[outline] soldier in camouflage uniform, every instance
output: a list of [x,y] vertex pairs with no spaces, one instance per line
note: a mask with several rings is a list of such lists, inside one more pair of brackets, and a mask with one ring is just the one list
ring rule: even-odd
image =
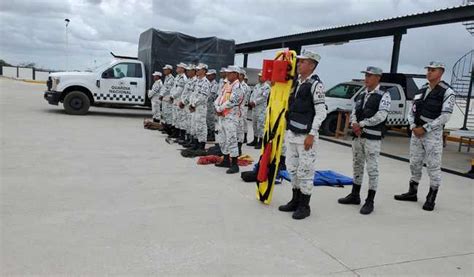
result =
[[171,74],[173,67],[167,64],[163,68],[164,80],[163,85],[160,91],[160,99],[162,103],[162,125],[164,125],[165,131],[169,134],[176,132],[171,123],[172,119],[172,105],[170,102],[170,93],[172,88],[174,84],[174,78],[172,74]]
[[255,85],[255,86],[251,94],[249,105],[252,109],[252,124],[254,136],[254,140],[250,143],[246,145],[250,146],[254,146],[255,149],[260,149],[264,133],[264,129],[266,110],[268,98],[271,90],[270,86],[262,77],[262,72],[259,72],[259,83]]
[[192,132],[191,127],[191,114],[189,110],[190,99],[192,94],[194,90],[197,79],[196,75],[196,70],[194,65],[190,64],[186,69],[186,72],[188,79],[181,96],[181,101],[179,105],[182,113],[181,115],[181,119],[183,123],[183,126],[189,136],[189,142],[183,145],[184,147],[189,148],[196,144],[197,144],[197,140]]
[[208,139],[209,141],[213,141],[215,140],[216,118],[216,114],[214,105],[214,101],[217,99],[218,95],[218,84],[216,80],[215,81],[216,76],[216,72],[214,69],[210,69],[206,74],[206,76],[210,83],[210,93],[208,98],[207,115],[206,119],[208,131]]
[[316,166],[316,156],[318,137],[318,131],[327,114],[325,105],[324,90],[323,85],[316,73],[316,68],[321,58],[318,54],[308,51],[303,51],[302,55],[298,56],[298,62],[297,67],[299,76],[290,95],[287,122],[287,129],[285,140],[287,144],[286,154],[288,171],[291,177],[293,189],[293,197],[287,204],[279,207],[279,211],[292,212],[293,219],[302,219],[310,216],[310,208],[309,204],[313,188],[313,182]]
[[159,98],[160,98],[160,91],[163,85],[162,81],[161,80],[162,73],[160,72],[154,72],[152,75],[154,79],[154,82],[151,90],[148,91],[148,98],[150,99],[152,108],[152,117],[154,122],[160,122],[161,116],[160,110],[161,102]]
[[391,102],[390,93],[380,90],[380,79],[382,75],[382,71],[380,68],[369,66],[366,71],[362,71],[365,75],[365,91],[356,96],[351,116],[352,128],[354,135],[352,148],[353,150],[353,183],[352,192],[347,196],[338,200],[339,204],[360,204],[360,191],[363,180],[364,170],[364,165],[367,164],[367,171],[369,178],[369,187],[367,199],[360,211],[361,214],[370,214],[374,208],[374,199],[378,184],[379,171],[378,170],[378,160],[380,153],[382,136],[388,114],[390,110]]
[[174,84],[172,89],[170,93],[170,101],[172,104],[172,123],[175,128],[179,130],[179,141],[184,143],[186,132],[181,120],[180,122],[181,111],[178,105],[179,105],[184,87],[187,81],[187,77],[185,73],[186,64],[182,63],[178,63],[176,70],[177,74],[174,80]]
[[239,75],[239,81],[244,91],[244,98],[240,108],[241,108],[241,110],[240,125],[238,129],[239,152],[241,155],[241,148],[242,144],[247,142],[248,123],[247,121],[248,105],[251,93],[251,89],[249,85],[245,82],[246,77],[247,79],[246,71],[242,69]]
[[240,70],[239,66],[230,66],[226,69],[228,82],[224,85],[222,93],[216,101],[216,111],[221,118],[221,125],[222,137],[221,150],[224,155],[223,161],[215,166],[222,167],[228,167],[227,174],[231,174],[239,172],[237,161],[239,154],[238,142],[237,135],[241,113],[240,106],[243,100],[244,92],[240,84],[238,77]]
[[197,79],[194,91],[190,99],[189,109],[192,115],[191,128],[193,129],[192,133],[195,135],[197,142],[192,148],[194,150],[205,150],[205,146],[207,139],[207,125],[206,121],[207,113],[208,98],[210,93],[210,83],[206,76],[207,71],[208,67],[206,64],[200,64],[196,67],[197,71]]
[[419,181],[421,180],[422,174],[423,163],[426,162],[430,183],[430,189],[423,207],[424,210],[431,211],[434,209],[438,190],[441,184],[441,169],[443,145],[443,130],[444,126],[449,120],[453,111],[455,100],[454,92],[447,83],[441,80],[443,74],[446,66],[440,62],[431,62],[426,66],[428,83],[421,88],[414,98],[414,103],[408,118],[412,132],[410,143],[410,161],[411,179],[409,185],[409,191],[403,194],[394,196],[395,199],[401,201],[417,201],[417,193]]
[[[214,110],[217,104],[218,105],[219,105],[218,100],[222,94],[224,86],[227,82],[227,73],[225,72],[226,68],[221,68],[219,74],[220,72],[220,77],[218,85],[218,92],[216,100],[214,102]],[[217,144],[221,145],[223,141],[222,136],[222,132],[221,125],[222,117],[217,115],[217,112],[216,115],[216,142]]]

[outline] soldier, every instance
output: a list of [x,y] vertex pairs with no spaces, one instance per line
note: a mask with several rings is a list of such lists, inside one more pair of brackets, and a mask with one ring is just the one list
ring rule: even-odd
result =
[[251,92],[251,89],[245,80],[247,78],[246,71],[242,69],[239,75],[239,81],[244,91],[244,97],[243,102],[241,106],[241,113],[239,130],[238,134],[239,146],[239,155],[241,155],[241,147],[243,143],[247,143],[247,139],[248,125],[247,121],[248,105]]
[[173,134],[173,135],[177,134],[176,129],[171,125],[172,117],[172,105],[170,102],[170,93],[172,88],[174,84],[174,78],[172,74],[173,67],[168,64],[163,67],[164,80],[163,85],[160,91],[160,99],[162,102],[162,125],[164,125],[165,130],[169,135]]
[[218,94],[218,84],[216,80],[216,72],[214,69],[210,69],[206,74],[206,78],[209,80],[210,84],[210,93],[208,99],[207,111],[207,115],[206,119],[208,131],[208,140],[210,141],[214,141],[215,139],[215,133],[216,123],[214,102],[217,98]]
[[189,109],[191,113],[192,117],[191,125],[192,131],[196,138],[197,142],[193,145],[192,150],[205,150],[205,145],[207,141],[207,125],[206,121],[207,113],[208,98],[210,93],[210,83],[206,76],[208,65],[200,63],[196,68],[197,70],[197,79],[194,91],[190,99]]
[[255,85],[255,86],[251,94],[249,105],[252,109],[252,124],[254,136],[254,140],[250,143],[246,145],[250,146],[254,146],[255,149],[260,149],[262,143],[264,128],[267,103],[271,88],[269,84],[262,79],[262,72],[259,72],[259,83]]
[[[214,102],[214,110],[219,104],[220,106],[219,100],[224,90],[223,91],[224,85],[228,83],[227,76],[228,73],[225,72],[226,68],[221,68],[220,71],[220,77],[218,87],[218,92],[216,100]],[[221,127],[222,125],[222,117],[217,114],[217,111],[216,113],[216,141],[219,146],[222,147],[223,139],[222,134],[223,132]]]
[[152,86],[152,89],[148,91],[148,98],[150,99],[152,106],[152,113],[153,121],[159,123],[160,121],[160,109],[161,101],[159,100],[160,96],[159,95],[161,88],[163,84],[161,80],[162,73],[160,72],[155,71],[152,75],[154,80],[154,82]]
[[310,208],[309,204],[313,188],[313,181],[316,163],[316,154],[318,138],[318,131],[322,122],[326,117],[326,111],[323,85],[316,73],[316,68],[319,63],[320,59],[319,55],[310,51],[303,51],[301,56],[297,56],[298,60],[297,68],[299,73],[298,80],[294,83],[294,87],[290,95],[287,126],[287,130],[285,140],[288,143],[286,153],[288,171],[291,177],[293,189],[293,195],[291,200],[285,205],[279,207],[279,211],[292,212],[293,219],[302,219],[310,216]]
[[187,77],[185,73],[185,69],[187,65],[183,63],[178,63],[176,70],[177,74],[175,78],[173,87],[170,94],[170,101],[173,105],[172,104],[173,109],[172,120],[174,127],[179,130],[179,142],[183,143],[185,139],[186,132],[181,120],[180,121],[181,111],[178,106],[181,100],[181,96],[185,85],[187,81]]
[[360,191],[363,180],[365,162],[367,165],[367,171],[369,178],[369,186],[368,195],[360,213],[366,215],[371,213],[374,208],[374,199],[378,184],[379,171],[378,170],[378,160],[380,152],[382,136],[388,114],[390,110],[391,102],[390,93],[380,90],[380,79],[382,75],[382,71],[380,68],[369,66],[366,70],[361,72],[365,74],[365,91],[356,96],[351,115],[352,128],[354,135],[352,147],[353,151],[353,172],[354,178],[352,192],[344,198],[337,200],[341,204],[360,204]]
[[196,144],[197,144],[197,140],[192,133],[191,126],[191,115],[189,111],[190,98],[194,90],[195,84],[197,79],[196,74],[196,70],[194,65],[190,64],[186,69],[186,72],[188,79],[181,96],[181,100],[179,106],[181,110],[181,119],[183,123],[183,126],[189,136],[188,143],[182,145],[187,148],[189,148]]
[[239,168],[237,162],[239,154],[237,135],[239,124],[239,120],[241,111],[240,106],[243,100],[244,92],[238,79],[240,70],[239,66],[230,66],[226,69],[228,82],[224,85],[222,93],[216,101],[216,111],[221,118],[222,142],[220,146],[224,157],[223,161],[215,166],[230,168],[225,172],[228,174],[239,173]]
[[434,209],[436,197],[441,183],[441,169],[443,145],[443,130],[444,126],[449,120],[453,111],[455,100],[454,92],[447,83],[441,80],[443,74],[445,70],[445,65],[440,62],[431,62],[425,68],[428,70],[426,75],[428,83],[422,87],[414,97],[414,103],[408,118],[412,132],[410,143],[410,161],[411,179],[409,185],[409,191],[403,194],[394,196],[395,200],[417,202],[417,195],[418,185],[422,175],[423,162],[425,161],[427,165],[427,169],[430,181],[430,189],[423,207],[424,210],[431,211]]

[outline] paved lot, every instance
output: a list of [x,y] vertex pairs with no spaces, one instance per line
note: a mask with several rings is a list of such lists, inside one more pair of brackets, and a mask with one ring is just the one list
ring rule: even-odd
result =
[[[200,166],[192,159],[181,158],[175,146],[164,143],[163,135],[142,128],[142,120],[148,112],[139,110],[93,108],[88,116],[71,116],[64,114],[61,107],[50,106],[42,98],[43,85],[0,79],[0,115],[1,149],[0,156],[1,208],[0,275],[59,274],[103,275],[108,274],[143,275],[278,275],[318,275],[329,274],[337,276],[378,275],[472,276],[474,256],[473,231],[474,180],[443,173],[443,182],[435,212],[421,210],[422,203],[401,203],[393,200],[393,194],[407,190],[409,164],[382,157],[380,184],[374,213],[368,217],[360,215],[357,207],[338,206],[336,199],[347,194],[351,188],[316,187],[311,204],[312,216],[306,220],[295,222],[289,214],[277,212],[277,206],[287,201],[290,195],[290,186],[286,183],[276,187],[272,204],[267,207],[255,201],[255,185],[241,182],[239,175],[229,176],[213,166]],[[319,169],[331,169],[349,175],[351,171],[351,154],[349,148],[321,140],[319,147]],[[424,198],[428,190],[426,177],[422,180],[420,198]],[[256,159],[257,151],[245,149]],[[364,183],[364,198],[367,187]]]

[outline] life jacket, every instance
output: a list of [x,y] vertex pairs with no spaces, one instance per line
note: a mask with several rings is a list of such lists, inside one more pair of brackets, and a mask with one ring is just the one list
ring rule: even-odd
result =
[[426,96],[427,91],[429,87],[428,84],[425,85],[415,94],[413,107],[412,107],[415,118],[415,124],[418,126],[422,126],[427,123],[431,122],[435,119],[441,115],[443,102],[444,102],[444,96],[447,89],[450,88],[448,84],[441,80]]
[[[221,105],[228,101],[230,99],[232,92],[233,87],[239,82],[239,80],[235,80],[232,84],[229,84],[227,81],[224,85],[222,91],[223,89],[222,95],[220,100],[219,105]],[[233,107],[231,108],[227,108],[222,111],[222,115],[225,117],[226,116],[231,112]],[[241,110],[240,107],[243,101],[243,97],[239,102],[238,107],[238,112],[239,118],[241,114]]]
[[317,75],[312,75],[309,79],[298,86],[296,81],[292,92],[289,98],[289,104],[287,128],[295,133],[308,134],[311,130],[313,121],[315,114],[314,103],[313,98],[312,87],[321,81]]
[[[355,102],[355,112],[358,123],[359,122],[365,119],[373,117],[379,110],[380,102],[386,92],[384,91],[378,90],[370,94],[364,106],[364,101],[365,97],[368,92],[361,93],[356,97]],[[383,131],[385,127],[386,119],[384,121],[374,126],[363,126],[362,131],[361,137],[366,138],[370,140],[381,140],[383,136]]]

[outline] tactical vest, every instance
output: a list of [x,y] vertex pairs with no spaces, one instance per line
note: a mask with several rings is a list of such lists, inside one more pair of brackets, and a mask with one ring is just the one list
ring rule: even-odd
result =
[[435,87],[426,97],[426,93],[429,86],[427,84],[422,87],[414,97],[413,111],[415,116],[415,124],[418,126],[422,126],[427,123],[431,122],[435,119],[441,115],[445,92],[450,86],[443,81],[440,81]]
[[289,100],[289,105],[287,121],[287,128],[295,133],[308,134],[311,130],[313,121],[315,114],[314,103],[313,99],[312,86],[317,83],[321,82],[317,75],[313,75],[311,78],[298,86],[296,81],[295,83],[296,85],[290,95]]
[[[364,99],[367,92],[360,93],[355,100],[355,113],[358,123],[365,119],[373,117],[379,110],[380,102],[386,92],[378,90],[377,92],[371,93],[367,100],[364,107]],[[383,136],[383,132],[385,127],[386,119],[384,121],[374,126],[363,126],[362,131],[361,137],[371,140],[381,140]]]

